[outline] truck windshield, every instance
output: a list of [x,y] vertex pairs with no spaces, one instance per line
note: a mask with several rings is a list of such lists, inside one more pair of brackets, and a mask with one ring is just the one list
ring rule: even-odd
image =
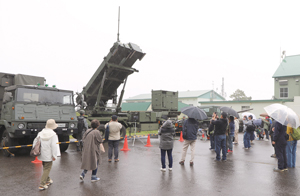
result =
[[16,95],[16,99],[17,101],[30,102],[49,103],[54,104],[62,104],[73,105],[72,94],[71,92],[66,92],[50,91],[39,89],[32,89],[22,88],[18,88],[17,91]]

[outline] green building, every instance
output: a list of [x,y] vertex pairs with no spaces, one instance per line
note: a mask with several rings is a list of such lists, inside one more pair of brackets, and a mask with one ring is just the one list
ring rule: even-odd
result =
[[300,76],[300,55],[295,55],[291,56],[286,56],[281,63],[277,69],[273,76],[274,80],[274,99],[294,99],[295,96],[300,96],[300,88],[299,84]]

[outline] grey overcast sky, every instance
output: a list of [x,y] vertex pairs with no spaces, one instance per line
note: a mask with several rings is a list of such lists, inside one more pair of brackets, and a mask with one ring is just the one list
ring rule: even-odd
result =
[[140,94],[151,93],[151,89],[156,90],[185,91],[190,90],[208,90],[213,88],[220,93],[223,76],[225,83],[226,100],[237,88],[242,90],[254,99],[271,99],[274,91],[274,82],[272,77],[280,63],[280,50],[286,50],[287,55],[296,55],[300,53],[299,1],[277,1],[255,0],[247,1],[217,0],[213,1],[191,0],[182,1],[168,0],[153,1],[129,0],[124,1],[76,0],[53,0],[49,1],[33,0],[0,0],[0,72],[34,75],[45,77],[49,85],[55,84],[59,88],[73,90],[74,92],[81,91],[94,73],[117,39],[118,6],[121,6],[120,39],[123,43],[131,42],[137,44],[147,54],[142,61],[138,61],[133,67],[140,71],[128,77],[124,99]]

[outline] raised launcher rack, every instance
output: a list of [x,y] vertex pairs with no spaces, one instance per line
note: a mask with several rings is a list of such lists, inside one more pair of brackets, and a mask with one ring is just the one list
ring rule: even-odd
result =
[[[107,101],[112,99],[113,104],[118,104],[115,112],[120,112],[121,110],[120,104],[121,104],[123,96],[127,78],[131,74],[139,71],[133,68],[132,67],[138,58],[140,61],[146,55],[142,51],[138,45],[132,43],[124,44],[116,41],[110,51],[98,68],[87,84],[83,89],[82,94],[87,105],[87,110],[92,112],[93,115],[98,116],[102,116],[104,110],[106,112]],[[117,103],[117,90],[122,83],[124,83],[122,91]],[[76,100],[78,104],[81,100]],[[82,96],[78,96],[79,99]]]

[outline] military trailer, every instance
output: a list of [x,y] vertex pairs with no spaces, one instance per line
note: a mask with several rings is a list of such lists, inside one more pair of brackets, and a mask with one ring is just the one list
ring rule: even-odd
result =
[[178,114],[179,116],[181,112],[178,111],[178,92],[169,91],[161,90],[152,90],[152,111],[156,112],[156,117],[160,125],[161,125],[164,120],[169,119],[173,120],[175,122],[177,118]]
[[[38,132],[44,128],[48,119],[54,119],[58,125],[58,128],[54,130],[57,134],[60,142],[64,142],[69,141],[69,135],[77,132],[77,120],[75,110],[75,106],[73,102],[73,91],[57,89],[55,86],[49,88],[45,83],[45,78],[20,74],[16,74],[0,73],[0,124],[1,146],[4,147],[32,144],[33,140],[36,136]],[[16,152],[19,149],[5,149],[3,153],[6,157]],[[60,148],[62,152],[66,150],[69,144],[61,144]]]
[[[84,110],[87,116],[88,121],[95,119],[100,120],[100,125],[99,129],[104,137],[104,124],[110,121],[112,115],[118,115],[118,121],[123,125],[123,129],[121,131],[121,137],[126,135],[126,128],[134,125],[138,117],[136,114],[131,115],[129,112],[121,112],[121,105],[128,76],[133,73],[139,71],[132,67],[137,60],[141,60],[145,55],[137,45],[132,43],[124,44],[120,42],[115,42],[107,55],[87,84],[76,98],[77,106]],[[121,94],[118,101],[117,89],[123,84]]]

